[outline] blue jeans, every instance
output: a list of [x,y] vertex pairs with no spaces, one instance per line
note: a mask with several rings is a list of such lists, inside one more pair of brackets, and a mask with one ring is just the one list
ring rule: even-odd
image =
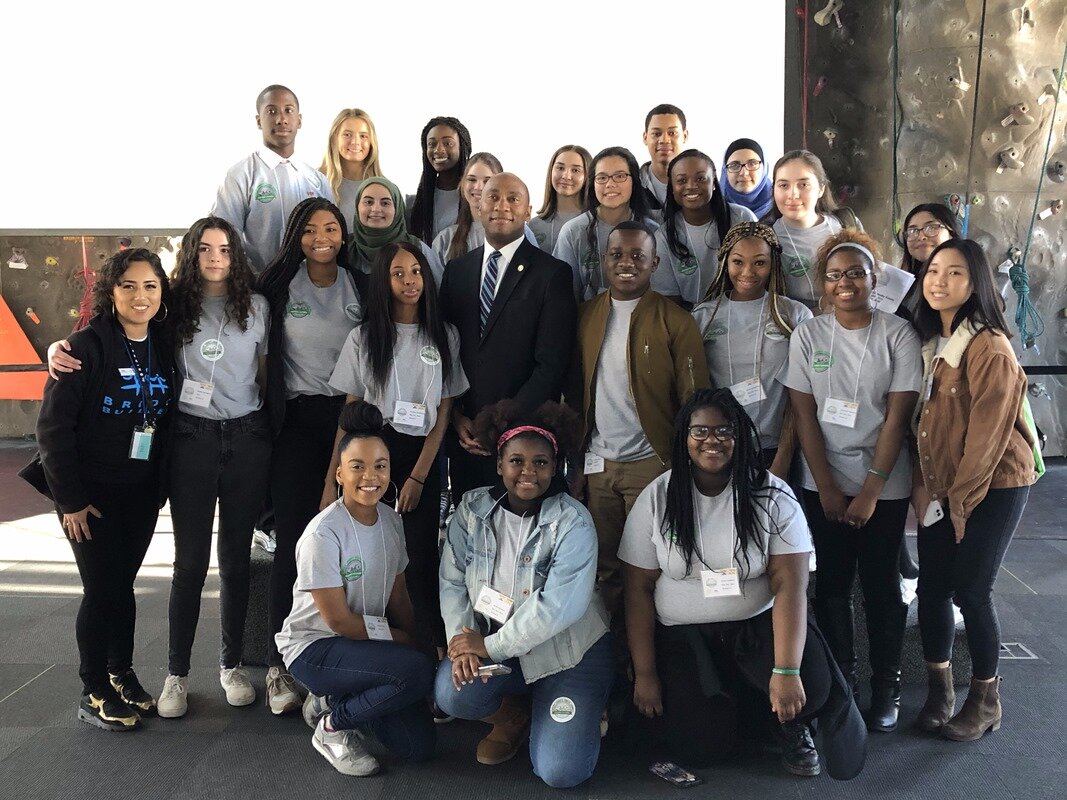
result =
[[512,669],[511,675],[492,677],[484,685],[480,679],[457,690],[452,682],[452,661],[446,658],[438,667],[435,688],[437,706],[452,716],[472,720],[482,719],[498,710],[504,695],[532,694],[530,753],[534,773],[553,788],[570,788],[587,780],[595,770],[600,748],[600,719],[607,702],[615,670],[610,634],[605,634],[585,653],[578,665],[527,685],[517,657],[503,662]]
[[335,730],[367,729],[394,754],[411,761],[424,761],[432,755],[436,740],[436,733],[426,698],[433,685],[433,665],[428,657],[412,648],[390,642],[329,637],[312,642],[290,665],[290,672],[314,694],[327,696],[331,712],[330,723]]

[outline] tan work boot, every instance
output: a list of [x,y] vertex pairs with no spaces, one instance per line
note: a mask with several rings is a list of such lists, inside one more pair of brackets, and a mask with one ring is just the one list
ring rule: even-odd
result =
[[528,736],[530,727],[530,712],[527,698],[520,696],[505,696],[498,711],[483,720],[493,725],[492,731],[477,745],[476,758],[479,763],[487,765],[496,765],[507,761],[514,757]]
[[1002,710],[999,695],[1000,676],[990,681],[979,681],[972,678],[968,695],[960,712],[941,728],[940,734],[944,737],[955,741],[973,741],[979,739],[988,731],[996,731],[1001,726]]

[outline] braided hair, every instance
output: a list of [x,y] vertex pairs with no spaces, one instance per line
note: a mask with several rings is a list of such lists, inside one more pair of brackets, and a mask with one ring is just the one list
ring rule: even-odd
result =
[[713,568],[704,561],[697,547],[698,531],[695,516],[693,467],[688,448],[689,428],[693,414],[700,409],[717,408],[735,430],[734,451],[729,466],[734,507],[733,527],[737,535],[736,561],[744,578],[751,573],[751,565],[748,550],[751,543],[761,555],[766,553],[762,535],[776,533],[765,529],[757,511],[769,512],[777,502],[774,494],[784,491],[768,485],[768,470],[762,465],[759,435],[755,425],[728,388],[697,390],[677,414],[672,447],[672,467],[667,489],[661,533],[667,541],[677,546],[686,564],[686,577],[691,573],[694,552],[706,568]]
[[432,243],[434,215],[434,191],[436,187],[438,175],[426,154],[426,140],[430,131],[438,125],[448,127],[455,131],[459,139],[459,158],[456,165],[447,172],[458,180],[462,177],[472,150],[470,134],[466,126],[455,117],[442,116],[432,118],[423,128],[420,139],[420,146],[422,154],[422,172],[411,211],[411,219],[410,232],[428,244]]
[[668,188],[663,212],[664,220],[663,225],[670,250],[681,262],[691,256],[689,249],[680,237],[675,219],[681,207],[674,195],[672,178],[673,172],[683,158],[697,158],[706,162],[711,170],[711,181],[713,188],[710,203],[712,218],[716,226],[720,243],[724,240],[730,227],[730,211],[719,183],[716,167],[712,159],[701,151],[694,149],[688,149],[674,157],[668,165],[667,178]]

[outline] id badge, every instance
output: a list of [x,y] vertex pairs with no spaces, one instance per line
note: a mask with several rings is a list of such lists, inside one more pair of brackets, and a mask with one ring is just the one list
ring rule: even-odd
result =
[[426,406],[423,404],[399,400],[395,402],[393,416],[393,422],[404,426],[421,428],[424,424],[426,413]]
[[822,415],[822,422],[843,426],[849,428],[855,428],[859,407],[858,403],[838,399],[828,398],[825,403]]
[[505,623],[510,615],[513,605],[513,599],[487,586],[483,586],[479,594],[474,610],[487,616],[491,619],[501,624]]
[[740,588],[737,568],[730,568],[702,570],[701,575],[704,597],[709,598],[740,595]]
[[180,401],[195,406],[205,408],[209,407],[213,391],[213,383],[196,381],[187,379],[182,382],[182,388],[180,394]]
[[731,391],[737,401],[744,406],[764,400],[766,396],[759,378],[755,376],[730,386]]
[[602,457],[588,450],[584,456],[584,469],[583,471],[585,475],[596,474],[603,472],[605,468],[605,459]]
[[368,615],[364,614],[363,618],[368,636],[369,640],[392,641],[392,636],[388,619],[383,616]]
[[148,461],[150,457],[154,433],[154,429],[149,427],[143,429],[138,427],[134,429],[131,442],[129,457],[134,460]]
[[929,379],[925,383],[923,399],[923,403],[928,402],[932,395],[932,386],[933,376],[931,375]]

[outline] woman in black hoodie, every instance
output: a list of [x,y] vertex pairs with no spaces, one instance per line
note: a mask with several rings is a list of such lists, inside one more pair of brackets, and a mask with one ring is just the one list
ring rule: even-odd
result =
[[132,668],[136,608],[132,585],[148,548],[165,494],[167,412],[174,393],[173,339],[162,323],[167,318],[168,280],[158,257],[146,249],[129,249],[112,256],[99,272],[93,288],[93,315],[87,327],[70,336],[71,355],[80,360],[83,369],[47,383],[36,430],[44,476],[77,561],[84,591],[76,625],[83,693],[77,717],[107,730],[131,730],[139,727],[141,714],[153,712],[156,701],[142,688]]

